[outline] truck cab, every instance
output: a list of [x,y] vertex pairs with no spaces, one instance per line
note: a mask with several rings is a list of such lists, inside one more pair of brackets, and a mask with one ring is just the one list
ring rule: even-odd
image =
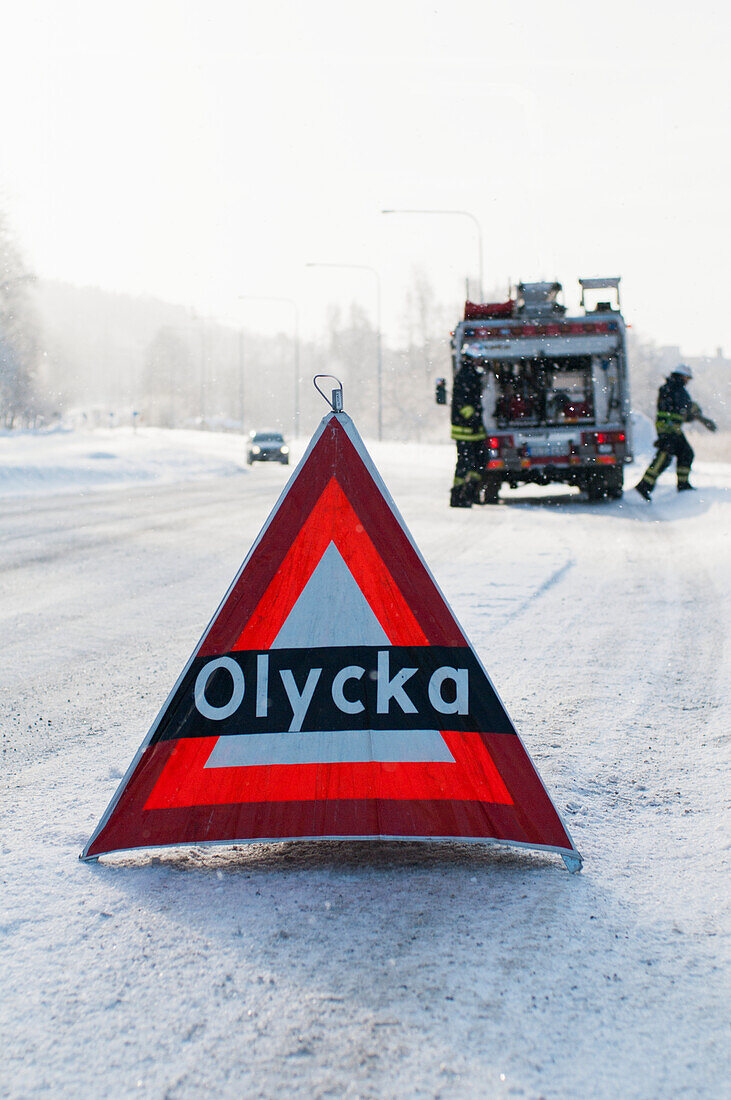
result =
[[451,341],[453,374],[467,360],[481,368],[483,380],[483,416],[486,433],[483,503],[496,503],[501,485],[566,483],[583,489],[590,499],[620,498],[623,490],[623,466],[632,460],[632,448],[625,323],[620,311],[619,278],[580,278],[582,315],[569,317],[559,299],[562,288],[558,282],[518,283],[515,296],[503,303],[466,303],[464,319],[457,325]]

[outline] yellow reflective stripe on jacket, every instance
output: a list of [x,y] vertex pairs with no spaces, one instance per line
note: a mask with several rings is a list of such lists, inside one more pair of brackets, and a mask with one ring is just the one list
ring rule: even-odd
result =
[[451,438],[455,440],[472,442],[483,441],[486,437],[486,433],[484,429],[478,429],[474,430],[456,425],[452,425],[451,430]]
[[682,431],[682,425],[686,418],[684,413],[666,412],[657,412],[655,425],[658,432],[678,432]]

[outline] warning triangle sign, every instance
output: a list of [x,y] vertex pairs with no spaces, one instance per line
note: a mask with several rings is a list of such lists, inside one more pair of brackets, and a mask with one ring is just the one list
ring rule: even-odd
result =
[[321,838],[453,839],[498,842],[552,850],[562,855],[570,870],[578,870],[582,861],[485,671],[428,570],[348,415],[327,414],[146,738],[81,857],[143,847]]

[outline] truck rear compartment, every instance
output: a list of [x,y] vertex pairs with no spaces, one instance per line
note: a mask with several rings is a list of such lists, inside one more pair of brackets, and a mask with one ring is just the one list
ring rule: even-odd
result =
[[[507,303],[466,304],[465,319],[456,326],[452,342],[454,374],[463,363],[472,363],[482,378],[482,416],[486,434],[484,458],[484,501],[495,502],[501,485],[566,483],[584,489],[591,498],[620,497],[623,489],[623,467],[631,458],[631,445],[624,322],[619,311],[619,278],[581,280],[583,317],[565,317],[565,308],[556,299],[562,287],[557,283],[518,284],[518,296]],[[592,310],[586,309],[585,291],[616,290],[617,309],[602,301]]]

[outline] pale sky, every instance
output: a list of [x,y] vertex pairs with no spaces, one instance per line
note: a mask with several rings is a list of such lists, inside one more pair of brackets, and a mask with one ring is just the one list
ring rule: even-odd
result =
[[363,4],[316,0],[126,0],[25,0],[5,9],[0,47],[0,198],[30,265],[42,276],[182,302],[219,318],[263,328],[277,320],[278,306],[239,302],[239,295],[277,295],[297,300],[304,334],[321,331],[328,302],[357,300],[375,317],[376,279],[368,272],[307,270],[307,261],[369,265],[380,273],[384,331],[393,339],[413,269],[423,269],[444,301],[461,301],[465,277],[478,274],[477,234],[469,218],[380,215],[381,208],[466,209],[483,227],[485,285],[506,288],[509,279],[559,278],[572,305],[578,276],[621,275],[625,316],[640,333],[693,355],[731,349],[729,196],[731,171],[728,60],[731,19],[726,2],[671,3],[454,0],[370,0]]

